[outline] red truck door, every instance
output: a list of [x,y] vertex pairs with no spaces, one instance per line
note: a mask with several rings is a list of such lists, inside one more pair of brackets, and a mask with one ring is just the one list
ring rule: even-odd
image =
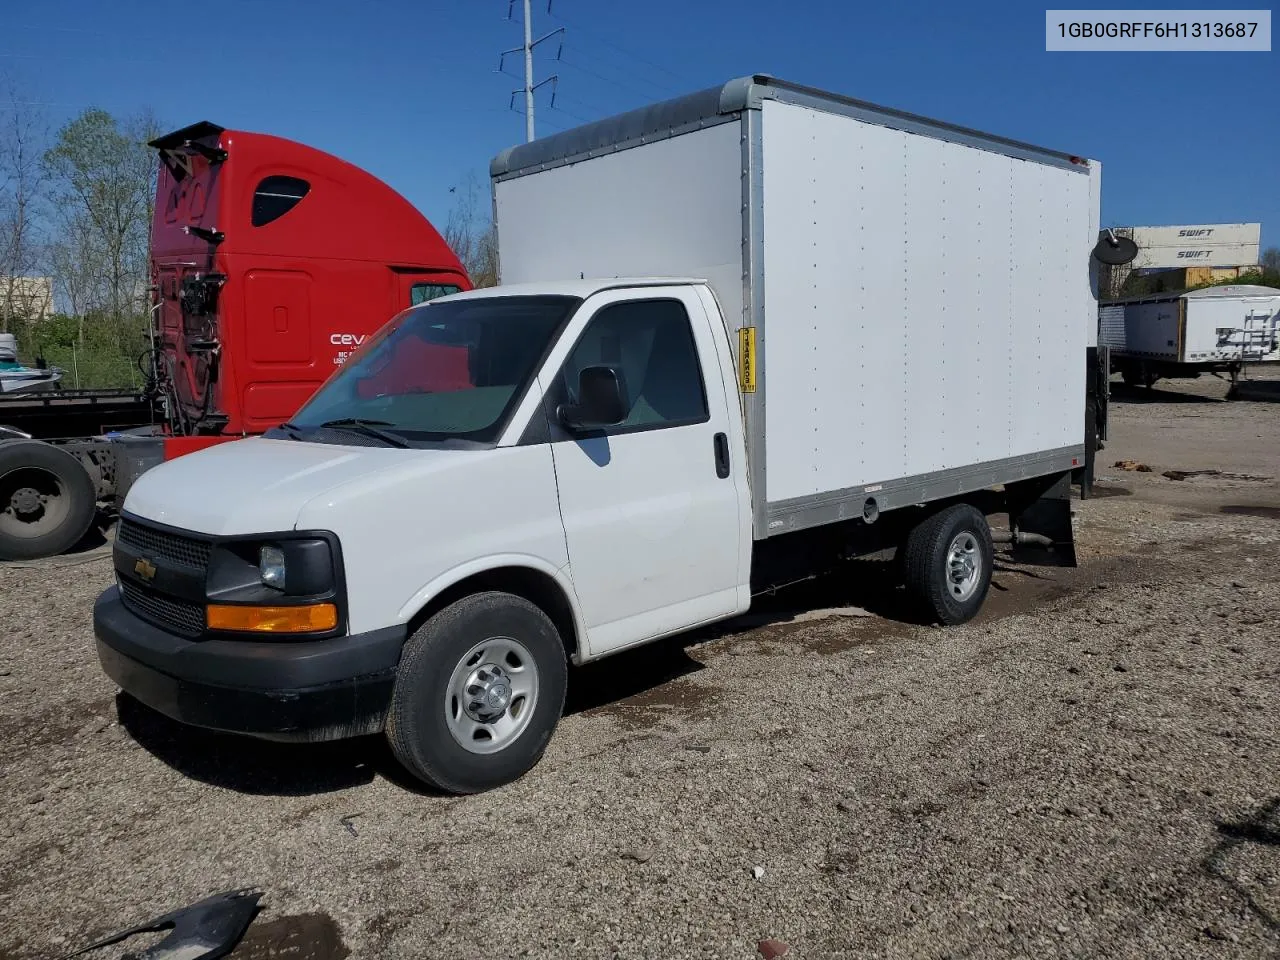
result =
[[255,432],[286,420],[301,407],[327,375],[327,371],[315,367],[312,321],[313,278],[307,269],[250,268],[243,274],[245,350],[244,416],[248,430]]
[[385,310],[369,294],[377,288],[376,272],[388,275],[385,267],[354,262],[327,262],[323,284],[316,284],[309,269],[300,264],[294,269],[250,268],[243,279],[246,349],[244,355],[244,415],[246,428],[253,433],[289,419],[310,397],[336,365],[340,364],[384,323],[401,310],[462,289],[459,278],[447,273],[392,268],[387,286],[389,301]]

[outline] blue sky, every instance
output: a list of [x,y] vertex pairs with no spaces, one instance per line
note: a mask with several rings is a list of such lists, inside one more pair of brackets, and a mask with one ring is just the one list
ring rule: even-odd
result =
[[[1044,6],[1024,3],[887,3],[658,0],[555,0],[552,10],[535,0],[534,32],[566,27],[560,63],[555,40],[540,48],[535,75],[560,74],[555,110],[547,87],[539,93],[539,133],[563,128],[757,71],[1101,160],[1104,165],[1103,221],[1107,225],[1262,221],[1264,245],[1280,245],[1280,65],[1277,53],[1073,54],[1044,52]],[[448,190],[472,172],[484,178],[490,156],[524,137],[523,118],[508,107],[517,78],[496,73],[500,51],[521,42],[519,23],[507,20],[507,0],[230,0],[198,5],[119,0],[1,0],[0,71],[14,76],[32,100],[42,101],[55,127],[91,104],[123,115],[148,105],[172,128],[200,119],[285,136],[328,150],[379,175],[442,226],[452,201]],[[519,73],[520,57],[509,57],[508,71]]]

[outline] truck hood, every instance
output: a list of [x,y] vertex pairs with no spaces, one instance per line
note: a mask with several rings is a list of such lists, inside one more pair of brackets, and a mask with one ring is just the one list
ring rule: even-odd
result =
[[225,443],[172,460],[143,474],[130,490],[122,509],[129,514],[174,527],[212,535],[238,535],[293,530],[301,509],[312,500],[353,481],[390,471],[431,472],[468,454],[460,451],[356,447],[262,438],[252,438]]

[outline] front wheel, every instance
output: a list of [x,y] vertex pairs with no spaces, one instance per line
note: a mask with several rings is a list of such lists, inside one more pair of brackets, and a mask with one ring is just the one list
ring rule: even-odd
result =
[[523,598],[501,592],[487,592],[460,599],[429,619],[408,640],[399,666],[385,731],[394,755],[408,771],[423,782],[450,793],[467,794],[490,789],[518,779],[538,763],[561,717],[567,684],[567,666],[564,645],[554,625],[542,610]]
[[929,516],[909,532],[903,550],[903,567],[907,588],[923,614],[935,622],[950,625],[966,622],[978,614],[989,588],[994,556],[990,528],[984,515],[970,504],[956,504]]

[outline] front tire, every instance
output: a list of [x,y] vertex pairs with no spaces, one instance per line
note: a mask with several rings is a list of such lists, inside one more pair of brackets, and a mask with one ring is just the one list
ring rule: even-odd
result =
[[468,794],[491,789],[518,779],[538,763],[561,717],[567,684],[567,666],[564,645],[553,623],[541,609],[519,596],[487,591],[458,600],[430,618],[408,639],[400,662],[385,731],[395,757],[416,779],[449,793]]
[[994,556],[990,529],[984,515],[970,504],[955,504],[928,517],[909,532],[903,549],[904,557],[903,565],[907,589],[921,612],[933,622],[951,625],[963,623],[973,618],[981,608],[989,588]]

